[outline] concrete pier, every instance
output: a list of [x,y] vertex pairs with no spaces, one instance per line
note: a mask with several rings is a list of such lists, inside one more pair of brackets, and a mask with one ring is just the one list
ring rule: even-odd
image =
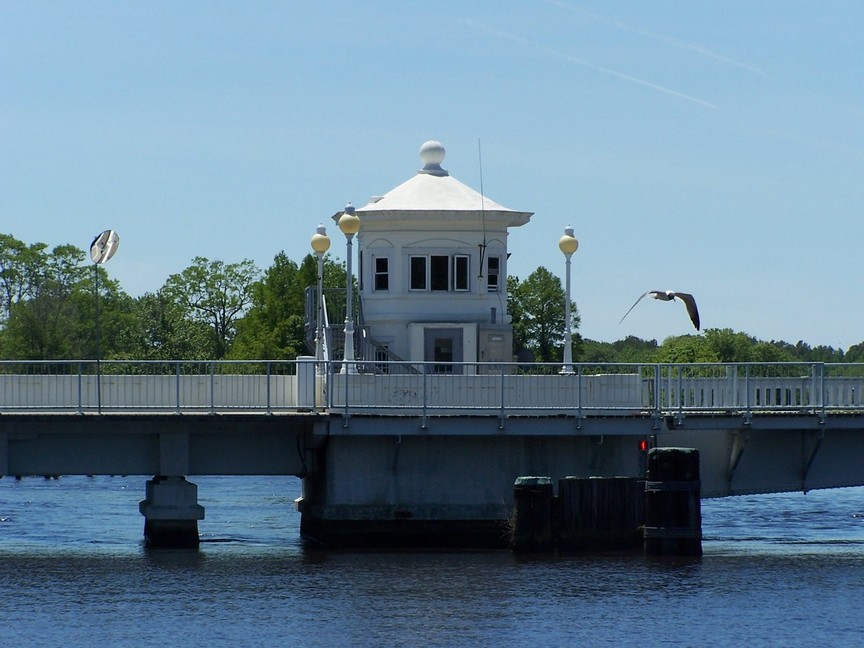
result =
[[197,503],[197,486],[181,476],[157,476],[146,482],[146,498],[139,503],[139,510],[145,517],[144,534],[148,548],[197,548],[199,544],[198,521],[204,519],[205,515],[204,507]]
[[[568,475],[577,472],[602,475],[637,474],[639,458],[638,444],[631,436],[609,437],[601,444],[591,437],[573,435],[547,436],[498,431],[493,418],[491,432],[483,431],[489,420],[464,418],[433,421],[436,429],[442,428],[442,434],[416,433],[408,435],[409,427],[402,423],[405,435],[384,436],[359,433],[365,422],[354,418],[347,432],[340,426],[313,460],[318,469],[304,476],[302,498],[296,503],[301,517],[301,536],[308,542],[329,547],[366,546],[505,548],[509,542],[508,524],[512,511],[514,481],[523,475]],[[379,432],[385,429],[385,422],[369,418]]]

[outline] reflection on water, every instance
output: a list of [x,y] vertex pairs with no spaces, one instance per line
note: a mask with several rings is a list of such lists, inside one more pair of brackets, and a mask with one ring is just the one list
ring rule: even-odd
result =
[[327,552],[305,549],[298,540],[299,516],[291,506],[300,489],[297,480],[280,478],[195,478],[207,517],[200,524],[203,542],[199,551],[145,550],[142,542],[143,520],[136,508],[143,495],[143,478],[62,478],[58,480],[0,480],[0,592],[4,645],[108,645],[163,646],[182,641],[184,646],[240,645],[479,646],[569,645],[709,646],[864,646],[859,619],[864,600],[864,488],[703,501],[704,556],[700,558],[650,558],[629,554],[596,554],[585,556],[514,556],[507,552]]

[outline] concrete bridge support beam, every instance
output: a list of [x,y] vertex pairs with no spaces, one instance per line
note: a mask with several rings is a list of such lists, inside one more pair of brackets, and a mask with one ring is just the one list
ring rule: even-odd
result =
[[146,498],[139,503],[139,510],[145,517],[144,534],[148,548],[195,548],[199,547],[198,520],[204,519],[205,515],[204,507],[197,504],[197,486],[181,476],[157,476],[146,482]]

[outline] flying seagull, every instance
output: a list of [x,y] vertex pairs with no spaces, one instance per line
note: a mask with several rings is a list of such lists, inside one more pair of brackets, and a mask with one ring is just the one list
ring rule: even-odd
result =
[[669,290],[665,291],[652,290],[642,294],[619,321],[619,325],[627,315],[644,297],[649,295],[656,299],[663,301],[671,301],[678,297],[685,305],[689,316],[696,330],[700,330],[700,320],[696,302],[692,295],[686,293],[673,291]]

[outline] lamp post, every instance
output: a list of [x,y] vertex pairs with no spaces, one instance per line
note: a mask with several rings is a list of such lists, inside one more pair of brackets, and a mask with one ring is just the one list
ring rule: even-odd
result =
[[353,296],[352,257],[352,243],[354,236],[360,230],[360,218],[356,215],[354,205],[349,202],[338,222],[339,229],[345,234],[347,242],[346,285],[346,314],[344,330],[344,360],[341,373],[356,373],[354,350]]
[[323,257],[332,243],[326,233],[326,228],[320,223],[311,239],[311,246],[317,257],[317,291],[316,320],[316,331],[315,342],[316,364],[320,373],[323,373]]
[[115,253],[119,245],[119,235],[113,230],[105,230],[96,236],[93,240],[90,247],[90,255],[94,265],[95,313],[96,359],[96,381],[97,403],[97,412],[101,414],[101,355],[99,293],[99,277],[98,266],[107,262]]
[[572,364],[572,339],[571,302],[571,257],[577,251],[579,243],[575,237],[573,227],[569,225],[564,228],[564,234],[559,240],[559,248],[565,257],[566,274],[565,285],[565,342],[563,358],[564,362],[560,374],[570,374],[575,373]]

